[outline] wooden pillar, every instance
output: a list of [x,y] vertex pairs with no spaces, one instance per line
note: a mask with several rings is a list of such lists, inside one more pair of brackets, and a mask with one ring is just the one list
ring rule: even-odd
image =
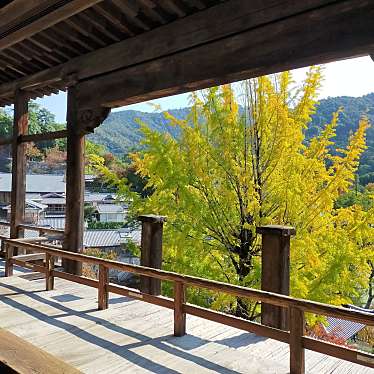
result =
[[[262,234],[262,267],[261,290],[285,295],[289,295],[290,289],[290,237],[295,234],[295,229],[291,227],[275,225],[270,225],[257,228],[257,233]],[[262,303],[261,312],[261,320],[262,324],[284,330],[288,330],[288,311],[284,308],[264,303]]]
[[[25,143],[19,142],[19,137],[28,133],[28,97],[24,91],[18,90],[15,95],[14,112],[13,137],[12,148],[12,180],[11,201],[10,238],[18,238],[20,233],[18,226],[19,224],[23,223],[25,214],[26,173],[26,165]],[[17,249],[13,252],[16,256]]]
[[[91,132],[102,123],[109,113],[111,109],[99,107],[91,109],[82,107],[81,103],[77,103],[77,93],[79,89],[79,84],[68,88],[67,113],[67,151],[66,174],[66,211],[65,228],[63,248],[68,251],[79,253],[83,248],[84,212],[85,170],[85,161],[84,157],[85,147],[85,135]],[[71,260],[63,260],[63,266],[65,271],[73,274],[80,275],[82,270],[82,263]]]
[[[83,248],[84,210],[84,185],[85,181],[84,174],[84,160],[85,132],[81,129],[78,116],[78,108],[76,98],[76,87],[73,86],[68,89],[67,110],[67,150],[66,173],[66,208],[65,231],[63,249],[74,252],[81,252]],[[81,263],[71,260],[63,259],[63,266],[65,271],[74,274],[80,275],[82,270]]]
[[[143,215],[138,218],[142,223],[141,250],[141,265],[158,269],[161,269],[162,265],[162,245],[163,225],[166,220],[166,217],[153,215]],[[141,276],[140,279],[140,291],[152,295],[161,295],[161,280],[149,277]]]

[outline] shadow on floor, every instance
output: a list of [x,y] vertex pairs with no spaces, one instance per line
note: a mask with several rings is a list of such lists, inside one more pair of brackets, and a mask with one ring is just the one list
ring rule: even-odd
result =
[[[138,366],[156,373],[164,372],[173,374],[179,372],[139,355],[131,350],[132,349],[146,345],[152,346],[160,350],[160,354],[162,357],[162,352],[170,354],[220,374],[236,374],[239,372],[224,367],[218,364],[183,350],[184,349],[191,349],[208,343],[209,341],[190,335],[180,338],[169,335],[156,338],[152,338],[144,334],[135,332],[96,316],[87,313],[93,311],[77,311],[53,301],[43,297],[37,293],[31,292],[25,293],[21,288],[6,284],[0,285],[15,293],[23,293],[35,301],[52,307],[60,310],[66,314],[55,316],[49,316],[35,308],[21,304],[21,303],[7,296],[1,297],[1,302],[30,315],[39,320],[54,326],[67,332],[89,343],[96,345],[125,359]],[[59,320],[60,318],[74,315],[100,325],[114,332],[129,336],[138,340],[138,342],[122,346],[105,339],[100,336],[91,333],[65,321]],[[165,343],[167,342],[172,343],[173,347]]]

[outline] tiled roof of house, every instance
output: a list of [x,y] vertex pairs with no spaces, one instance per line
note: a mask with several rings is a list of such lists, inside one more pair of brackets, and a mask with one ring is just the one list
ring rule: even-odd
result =
[[83,243],[85,247],[93,248],[108,247],[115,247],[120,246],[121,242],[120,237],[118,230],[85,230],[84,233]]
[[41,219],[40,220],[38,225],[52,228],[57,229],[64,229],[65,225],[65,218],[64,216],[60,217],[48,217]]
[[[337,337],[347,340],[356,334],[366,326],[360,323],[350,321],[332,317],[328,317],[327,320],[328,324],[325,328],[327,332],[336,336]],[[370,310],[351,305],[344,305],[348,308],[374,314],[374,310]]]
[[[26,193],[45,193],[54,192],[65,193],[65,179],[64,175],[43,175],[31,174],[26,176]],[[11,173],[0,173],[0,192],[11,192]]]

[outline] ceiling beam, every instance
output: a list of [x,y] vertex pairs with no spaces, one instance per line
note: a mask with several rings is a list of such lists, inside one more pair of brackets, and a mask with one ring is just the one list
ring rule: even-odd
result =
[[101,106],[112,107],[125,105],[208,87],[267,74],[369,54],[374,48],[374,4],[366,0],[351,0],[334,4],[263,26],[215,41],[172,55],[107,74],[79,83],[77,98],[80,108]]
[[43,10],[56,3],[56,0],[32,0],[34,1],[26,0],[15,0],[10,3],[4,7],[0,9],[0,33],[2,33],[11,26],[13,26],[18,23],[24,20],[28,17],[32,15],[41,10]]
[[61,84],[73,74],[78,81],[95,76],[149,61],[165,56],[174,54],[222,38],[249,30],[317,8],[327,6],[332,3],[336,3],[336,0],[306,0],[302,1],[284,0],[231,0],[221,4],[137,36],[73,59],[65,63],[24,78],[0,85],[0,97],[12,97],[16,89],[26,89],[58,80]]
[[0,51],[21,41],[60,22],[104,0],[72,0],[66,4],[47,14],[37,19],[33,22],[10,34],[4,37],[0,41]]

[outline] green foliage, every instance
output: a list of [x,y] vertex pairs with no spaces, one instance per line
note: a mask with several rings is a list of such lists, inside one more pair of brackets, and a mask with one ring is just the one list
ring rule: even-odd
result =
[[11,131],[13,122],[12,117],[9,113],[4,110],[5,109],[0,108],[0,136],[4,137],[10,135],[11,135]]
[[124,223],[120,222],[103,222],[89,221],[88,224],[88,229],[94,229],[98,230],[103,229],[118,229],[123,227],[124,225]]
[[336,208],[347,208],[356,205],[362,206],[364,210],[368,210],[374,207],[374,191],[372,191],[368,188],[362,188],[362,191],[355,190],[351,190],[343,194],[336,200],[335,205]]
[[[313,67],[300,90],[296,92],[292,89],[292,78],[290,72],[243,82],[243,102],[241,111],[230,87],[213,88],[198,94],[193,94],[191,113],[185,121],[168,114],[169,127],[181,135],[174,137],[167,132],[161,133],[143,124],[144,151],[133,155],[134,165],[143,178],[147,178],[147,187],[155,191],[146,199],[132,198],[135,212],[166,215],[169,219],[165,229],[164,267],[171,270],[256,288],[260,287],[261,238],[256,234],[256,227],[266,224],[284,224],[294,226],[298,232],[291,245],[291,292],[293,296],[335,304],[350,302],[361,303],[367,291],[370,271],[368,260],[373,257],[373,226],[374,209],[365,210],[358,205],[338,209],[333,207],[340,195],[351,188],[361,155],[365,149],[365,134],[368,127],[368,120],[363,117],[344,148],[336,147],[334,140],[338,126],[339,112],[335,113],[318,134],[305,142],[306,132],[317,105],[316,99],[321,80],[320,71]],[[244,300],[193,289],[189,295],[189,300],[252,319],[258,317],[258,305]],[[128,194],[128,187],[123,180],[117,182],[123,193]]]
[[[100,144],[104,144],[109,151],[116,155],[128,154],[139,149],[141,141],[143,137],[138,121],[145,123],[153,130],[163,133],[168,132],[174,137],[178,137],[180,132],[178,127],[172,127],[168,126],[164,113],[145,113],[133,111],[124,111],[120,112],[115,112],[110,115],[103,125],[96,130],[95,134],[89,135],[89,139]],[[367,116],[370,123],[374,123],[374,93],[360,97],[331,97],[321,100],[316,106],[315,112],[311,117],[312,119],[305,133],[305,141],[321,133],[325,124],[331,122],[332,114],[342,109],[339,113],[338,120],[338,125],[336,129],[335,145],[339,148],[345,147],[350,136],[357,128],[359,121],[363,115]],[[360,177],[359,184],[366,185],[374,182],[374,127],[370,127],[367,132],[367,148],[363,153],[361,157],[358,173]],[[185,108],[183,109],[170,111],[171,115],[179,119],[186,119],[190,112],[191,108]]]
[[[312,121],[306,133],[307,138],[314,136],[320,133],[324,124],[330,121],[332,114],[342,108],[339,114],[338,127],[337,125],[335,143],[337,147],[341,148],[346,146],[350,135],[357,130],[357,126],[361,117],[366,116],[371,124],[374,124],[374,93],[359,97],[331,97],[321,100],[317,108],[316,112],[312,117]],[[369,183],[374,183],[374,128],[372,125],[367,131],[367,148],[360,158],[360,166],[358,172],[360,184],[365,185]]]

